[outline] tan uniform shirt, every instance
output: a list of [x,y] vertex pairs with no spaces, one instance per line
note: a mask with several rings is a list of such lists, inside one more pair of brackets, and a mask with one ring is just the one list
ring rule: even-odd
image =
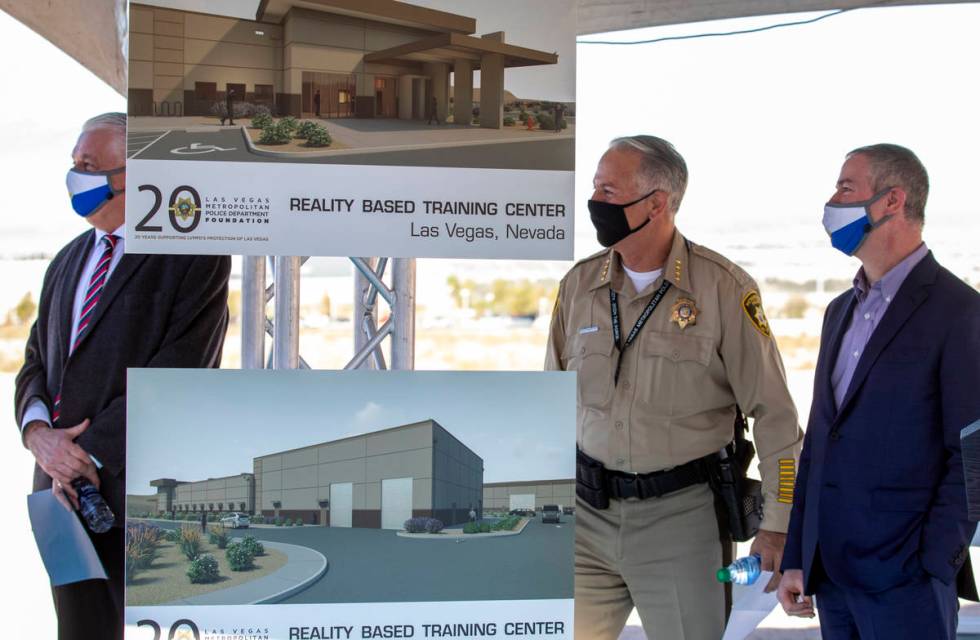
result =
[[[637,320],[663,282],[663,277],[638,294],[621,266],[619,255],[609,249],[577,263],[562,280],[550,330],[546,369],[578,371],[577,443],[581,449],[610,469],[638,473],[667,469],[718,451],[732,440],[736,402],[753,422],[753,439],[759,456],[765,506],[763,529],[784,533],[787,529],[802,435],[777,346],[764,315],[756,284],[743,270],[715,252],[691,243],[677,231],[663,273],[672,285],[629,348],[621,354],[614,346],[609,289],[617,291],[622,342],[626,339]],[[617,358],[622,359],[618,385],[613,382]]]

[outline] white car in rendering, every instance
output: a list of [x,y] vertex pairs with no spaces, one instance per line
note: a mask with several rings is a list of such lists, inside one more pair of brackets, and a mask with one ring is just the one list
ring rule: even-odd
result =
[[250,525],[250,519],[248,515],[241,513],[232,513],[221,518],[220,523],[223,528],[248,528]]

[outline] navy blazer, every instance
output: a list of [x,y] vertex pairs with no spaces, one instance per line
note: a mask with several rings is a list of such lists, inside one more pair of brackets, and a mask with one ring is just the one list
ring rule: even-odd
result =
[[835,405],[831,374],[857,298],[851,289],[832,301],[825,314],[815,378],[813,401],[804,441],[782,568],[804,570],[805,593],[814,592],[814,566],[818,559],[828,577],[838,585],[867,592],[879,592],[905,583],[925,572],[948,584],[959,576],[961,596],[977,599],[969,558],[969,546],[977,524],[968,521],[959,436],[960,430],[980,417],[980,294],[938,264],[930,252],[909,274],[869,340],[839,409]]
[[[187,368],[219,367],[228,317],[227,305],[230,258],[226,256],[185,256],[124,254],[109,279],[76,350],[68,354],[75,291],[85,259],[93,249],[93,228],[74,239],[53,259],[44,277],[37,318],[28,337],[24,364],[16,378],[15,409],[18,426],[31,399],[40,399],[51,409],[55,395],[62,391],[59,428],[72,427],[89,417],[91,424],[76,442],[103,465],[99,472],[102,493],[117,517],[116,526],[122,526],[125,504],[126,368],[164,367]],[[51,478],[35,465],[34,491],[51,488]]]

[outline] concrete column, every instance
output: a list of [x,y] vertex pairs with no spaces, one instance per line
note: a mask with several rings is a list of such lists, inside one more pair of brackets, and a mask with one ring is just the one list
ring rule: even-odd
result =
[[413,80],[412,76],[401,76],[397,79],[399,84],[398,91],[398,118],[408,120],[412,119],[413,90]]
[[[426,63],[425,70],[431,81],[432,90],[437,102],[437,118],[440,123],[444,123],[448,117],[449,77],[449,65],[445,63]],[[431,97],[426,95],[426,114],[428,111],[428,105],[431,101]]]
[[502,125],[504,92],[504,57],[500,54],[484,54],[481,59],[480,116],[480,127],[500,129]]
[[473,88],[473,70],[471,61],[466,59],[456,59],[453,66],[454,78],[454,107],[453,114],[455,124],[467,125],[471,122],[472,116]]

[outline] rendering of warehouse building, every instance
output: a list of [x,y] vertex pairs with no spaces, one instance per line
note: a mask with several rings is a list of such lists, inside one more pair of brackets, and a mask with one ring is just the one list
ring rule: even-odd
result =
[[502,125],[506,68],[557,64],[558,54],[507,44],[503,31],[476,36],[477,24],[473,18],[393,0],[261,0],[254,21],[130,3],[129,44],[129,115],[207,115],[214,104],[223,102],[228,92],[234,90],[234,99],[267,106],[281,115],[335,117],[427,119],[434,103],[438,122],[447,121],[452,96],[454,123],[469,124],[473,115],[473,71],[480,71],[479,125],[499,129]]
[[184,482],[166,478],[151,481],[151,486],[157,487],[157,507],[159,512],[198,512],[202,511],[217,512],[238,511],[250,513],[255,510],[255,479],[252,473],[242,473],[236,475],[191,482]]
[[573,507],[575,503],[575,478],[570,479],[491,483],[485,484],[483,490],[483,499],[484,509],[489,512],[502,512],[517,509],[532,509],[540,511],[545,504],[552,504]]
[[436,517],[448,525],[467,522],[470,509],[482,514],[483,460],[433,419],[253,458],[253,472],[195,482],[183,482],[168,478],[155,479],[149,484],[157,488],[157,511],[161,513],[207,511],[241,511],[260,514],[270,518],[301,519],[304,523],[335,527],[402,529],[405,521],[412,517]]

